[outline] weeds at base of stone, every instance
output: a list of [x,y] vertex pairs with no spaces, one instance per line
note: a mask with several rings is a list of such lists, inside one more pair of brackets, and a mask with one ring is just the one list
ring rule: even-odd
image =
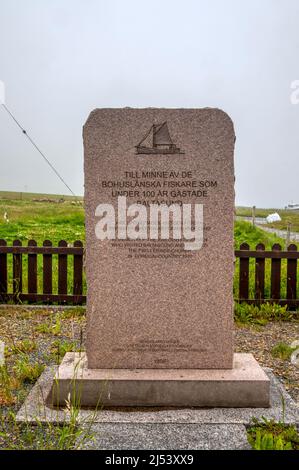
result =
[[253,450],[299,450],[299,435],[295,426],[286,424],[280,421],[278,423],[274,420],[269,420],[264,417],[260,421],[255,418],[252,421],[252,426],[248,428],[247,432],[248,440]]

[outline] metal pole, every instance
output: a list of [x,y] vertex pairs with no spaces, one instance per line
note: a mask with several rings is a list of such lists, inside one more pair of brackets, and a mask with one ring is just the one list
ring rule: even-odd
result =
[[290,244],[290,236],[291,228],[291,224],[289,221],[287,224],[287,229],[286,244],[286,249]]

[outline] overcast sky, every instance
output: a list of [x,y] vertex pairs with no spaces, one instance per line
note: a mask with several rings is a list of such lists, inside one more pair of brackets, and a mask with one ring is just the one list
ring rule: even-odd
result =
[[[299,202],[299,105],[290,104],[291,83],[299,78],[299,0],[40,0],[0,0],[0,79],[6,84],[6,103],[77,194],[83,194],[83,165],[82,126],[91,110],[97,107],[148,107],[220,107],[233,118],[237,137],[235,157],[236,173],[236,201],[238,205],[255,205],[259,207],[282,207],[290,201]],[[1,106],[0,109],[0,190],[58,193],[67,193],[65,187],[28,142]]]

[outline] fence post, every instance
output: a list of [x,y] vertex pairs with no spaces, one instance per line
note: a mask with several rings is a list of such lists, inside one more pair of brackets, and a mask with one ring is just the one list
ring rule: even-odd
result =
[[[258,304],[262,303],[263,298],[264,300],[265,280],[265,258],[258,258],[257,256],[255,266],[255,300],[256,298]],[[260,243],[256,245],[256,251],[264,251],[265,249],[265,245],[261,243]]]
[[[242,300],[247,300],[249,297],[249,257],[240,257],[239,281],[239,299]],[[249,245],[246,243],[242,243],[240,246],[240,250],[249,250]]]
[[[83,255],[74,255],[74,261],[73,259],[74,265],[73,264],[74,273],[74,277],[73,294],[76,296],[81,296],[83,291]],[[83,246],[82,242],[78,240],[74,242],[74,247],[83,247]],[[76,304],[80,304],[83,302],[76,300],[73,302]]]
[[[43,293],[46,294],[52,294],[52,254],[43,254]],[[42,243],[44,247],[50,247],[52,246],[52,242],[50,240],[46,240]]]
[[[59,254],[58,257],[58,294],[61,295],[66,295],[67,293],[67,255],[65,254]],[[67,243],[65,240],[61,240],[58,244],[59,247],[67,247]],[[63,303],[65,302],[60,302]]]
[[[19,300],[19,296],[22,292],[22,254],[16,253],[17,254],[13,254],[13,291],[14,297],[18,302]],[[22,242],[19,240],[14,240],[13,242],[13,246],[22,246]]]
[[[34,253],[28,253],[28,294],[37,294],[37,255]],[[29,240],[28,243],[28,247],[36,247],[38,243],[34,240]]]
[[[287,300],[296,300],[297,292],[297,259],[287,259]],[[288,246],[288,251],[292,252],[297,251],[297,246],[294,244],[292,244]],[[288,307],[291,308],[296,308],[296,303],[292,302],[288,302]]]
[[[7,298],[7,254],[5,253],[0,253],[0,301],[2,302],[6,302]],[[7,246],[6,240],[0,239],[0,248],[1,250],[1,246]]]
[[[281,258],[272,258],[271,263],[271,299],[276,300],[280,300],[280,293],[281,271]],[[281,245],[279,244],[274,244],[272,247],[272,251],[281,251]]]
[[255,217],[256,219],[256,206],[253,206],[252,209],[252,225],[255,226],[256,224]]
[[287,228],[286,243],[286,248],[287,250],[290,243],[290,239],[291,227],[291,223],[289,222],[287,222]]

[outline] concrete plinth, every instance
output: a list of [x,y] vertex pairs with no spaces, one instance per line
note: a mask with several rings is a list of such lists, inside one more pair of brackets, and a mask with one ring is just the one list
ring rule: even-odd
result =
[[55,377],[52,387],[47,399],[48,404],[63,406],[69,398],[85,407],[108,406],[112,407],[121,406],[147,406],[222,407],[269,407],[270,382],[266,374],[251,354],[235,354],[233,369],[210,370],[198,369],[87,369],[87,359],[85,353],[67,353],[64,358]]

